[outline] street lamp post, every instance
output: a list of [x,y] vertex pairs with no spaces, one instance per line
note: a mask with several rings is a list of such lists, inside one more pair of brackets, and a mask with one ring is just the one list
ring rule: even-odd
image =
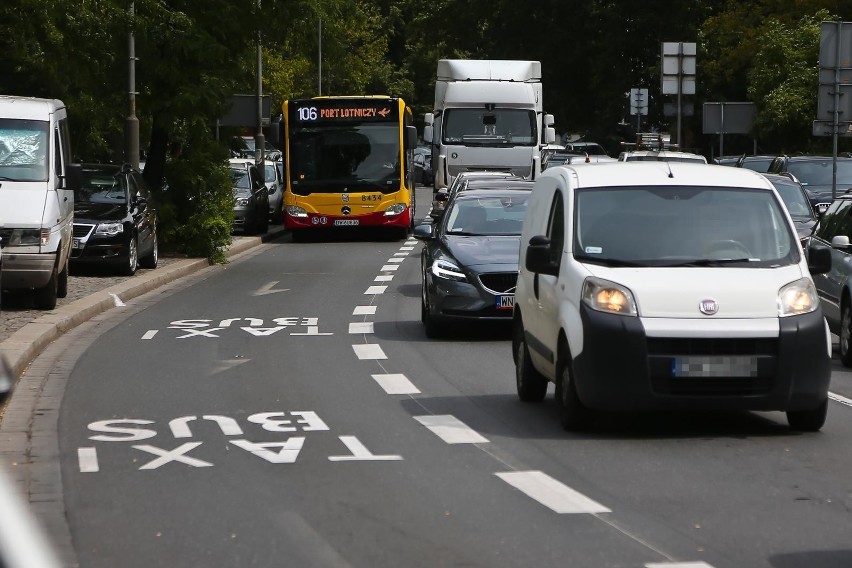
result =
[[134,1],[131,0],[129,5],[130,27],[128,40],[129,54],[129,80],[128,103],[128,115],[125,121],[125,161],[131,165],[134,169],[139,170],[139,122],[136,116],[136,110],[135,65],[135,43],[134,28],[135,10]]

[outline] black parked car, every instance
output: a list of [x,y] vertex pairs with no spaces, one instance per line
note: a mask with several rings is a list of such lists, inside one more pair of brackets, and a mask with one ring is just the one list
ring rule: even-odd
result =
[[82,188],[75,195],[72,252],[70,261],[73,266],[85,263],[110,264],[126,275],[133,275],[139,266],[146,268],[156,268],[158,260],[157,216],[149,201],[149,190],[140,173],[128,167],[108,164],[82,164]]
[[422,289],[421,318],[428,338],[440,335],[441,326],[453,321],[511,321],[518,267],[521,230],[530,190],[497,189],[471,190],[462,191],[451,201],[446,214],[439,223],[418,225],[414,231],[414,237],[425,242],[421,255]]
[[[833,158],[829,156],[785,156],[777,156],[772,162],[767,171],[771,173],[790,175],[804,186],[811,202],[818,214],[825,213],[832,201]],[[838,156],[837,161],[836,192],[838,196],[844,194],[848,189],[852,189],[852,157]]]
[[269,219],[269,194],[267,188],[260,180],[260,175],[255,165],[240,159],[230,159],[230,169],[234,199],[234,215],[233,228],[241,230],[246,234],[264,233],[268,231]]

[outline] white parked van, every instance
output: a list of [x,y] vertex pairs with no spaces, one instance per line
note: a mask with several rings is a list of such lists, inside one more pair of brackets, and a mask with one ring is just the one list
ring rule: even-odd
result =
[[55,309],[57,298],[67,295],[68,263],[72,242],[74,194],[80,183],[80,166],[72,164],[68,120],[65,106],[61,101],[24,97],[0,96],[0,237],[4,248],[1,287],[7,289],[33,289],[36,308]]
[[543,400],[549,381],[555,383],[562,424],[567,430],[589,427],[597,410],[709,409],[786,411],[792,429],[820,430],[826,417],[830,371],[831,341],[810,274],[826,273],[831,263],[829,249],[810,249],[807,261],[791,219],[773,186],[759,174],[741,169],[684,163],[646,162],[551,167],[536,182],[529,201],[521,238],[520,267],[513,318],[513,348],[518,396],[525,401]]

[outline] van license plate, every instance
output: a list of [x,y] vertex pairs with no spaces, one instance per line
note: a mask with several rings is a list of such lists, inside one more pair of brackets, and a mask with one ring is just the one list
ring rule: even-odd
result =
[[335,226],[355,226],[359,225],[359,219],[337,219],[333,221]]
[[672,358],[672,376],[685,378],[728,377],[758,377],[758,362],[757,357],[749,356],[687,356]]
[[514,295],[501,295],[496,297],[496,308],[499,310],[512,310],[514,306]]

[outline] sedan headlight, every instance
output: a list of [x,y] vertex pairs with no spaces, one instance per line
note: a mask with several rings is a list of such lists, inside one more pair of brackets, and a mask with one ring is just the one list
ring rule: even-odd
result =
[[633,294],[628,288],[610,281],[593,277],[589,277],[584,281],[582,293],[582,301],[591,308],[597,311],[632,316],[639,315]]
[[241,197],[243,198],[237,198],[236,201],[236,206],[239,207],[247,207],[249,204],[250,199],[245,197]]
[[458,281],[466,281],[467,279],[458,266],[454,263],[444,259],[440,259],[433,262],[431,269],[434,276],[440,278]]
[[113,236],[122,233],[124,229],[123,223],[100,223],[96,230],[96,234],[100,235]]
[[778,309],[779,317],[783,317],[804,314],[815,311],[819,305],[819,298],[813,282],[810,278],[804,278],[790,283],[780,289],[778,295]]
[[385,211],[384,216],[396,216],[402,214],[407,208],[405,204],[401,203],[397,203],[392,205]]
[[291,217],[304,218],[308,217],[307,211],[304,208],[297,206],[290,205],[286,207],[287,214],[291,216]]

